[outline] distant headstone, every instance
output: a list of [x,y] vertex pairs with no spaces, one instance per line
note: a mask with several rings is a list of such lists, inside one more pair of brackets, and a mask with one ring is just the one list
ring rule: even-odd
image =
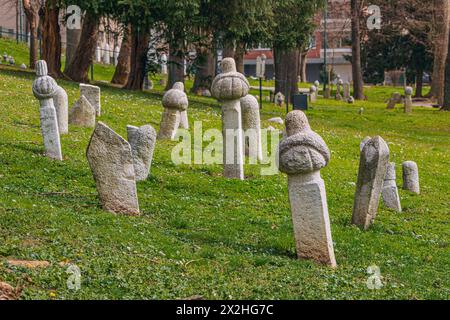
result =
[[382,194],[383,201],[386,207],[398,212],[402,212],[400,198],[396,182],[396,163],[389,163],[388,165],[383,187]]
[[70,112],[69,117],[69,123],[76,126],[90,128],[94,128],[96,124],[96,114],[94,108],[83,94],[80,99],[75,103]]
[[403,163],[403,189],[409,191],[413,193],[420,194],[420,190],[419,171],[417,163],[416,163],[412,161],[408,161]]
[[380,137],[375,137],[365,144],[361,153],[360,164],[357,187],[353,211],[353,223],[366,231],[373,223],[377,214],[384,181],[386,174],[390,154],[388,146],[384,140]]
[[134,166],[136,178],[136,181],[143,181],[147,179],[150,173],[154,150],[155,148],[157,134],[154,128],[149,125],[139,127],[129,126],[127,127],[128,137],[128,142],[130,143],[132,151]]
[[343,99],[348,102],[351,96],[350,95],[350,84],[349,82],[345,82],[343,86]]
[[94,108],[96,112],[96,116],[100,116],[101,114],[101,91],[100,87],[86,84],[81,84],[79,85],[80,89],[80,96],[85,96],[86,98]]
[[328,209],[325,184],[321,177],[320,170],[328,165],[331,153],[323,139],[316,133],[311,130],[307,117],[302,111],[295,110],[289,113],[286,118],[286,131],[287,135],[281,142],[279,146],[279,158],[280,170],[288,175],[288,185],[290,204],[292,214],[297,254],[300,259],[307,259],[333,267],[337,267],[335,258]]
[[310,101],[311,103],[315,103],[317,100],[317,94],[318,88],[314,85],[310,87]]
[[103,62],[107,65],[111,64],[110,63],[110,47],[108,43],[106,43],[103,50]]
[[412,87],[406,87],[405,91],[405,95],[404,108],[405,113],[412,113],[413,102],[412,99],[413,90]]
[[164,109],[160,126],[160,130],[158,135],[158,139],[174,139],[178,128],[180,124],[180,112],[187,110],[188,104],[188,100],[187,96],[184,91],[184,84],[180,82],[174,83],[173,89],[167,91],[163,98],[162,102]]
[[27,67],[23,62],[20,67],[20,69],[25,70],[27,69]]
[[314,85],[317,89],[318,87],[319,89],[320,83],[317,79],[314,83]]
[[113,57],[114,61],[114,65],[117,66],[118,62],[118,60],[120,52],[120,47],[116,45],[114,49]]
[[401,104],[403,101],[403,99],[400,93],[396,92],[394,93],[393,93],[391,97],[388,101],[387,109],[395,109],[395,107],[397,104]]
[[121,214],[134,215],[139,215],[139,209],[136,185],[136,179],[132,152],[130,144],[124,139],[103,123],[99,122],[96,127],[89,144],[87,151],[87,158],[94,177],[102,206],[105,211]]
[[260,161],[263,159],[262,145],[261,130],[260,113],[260,109],[259,104],[255,97],[251,95],[247,95],[240,100],[242,111],[242,121],[244,136],[244,149],[247,156],[251,157]]
[[53,97],[53,99],[57,115],[59,131],[60,134],[68,134],[69,130],[68,121],[68,97],[66,92],[62,87],[58,86]]
[[283,106],[283,105],[285,101],[285,96],[280,92],[278,92],[275,96],[275,101],[276,105],[280,107]]
[[96,59],[96,60],[99,64],[102,60],[102,51],[99,45],[98,47],[97,45],[95,53]]
[[57,88],[56,81],[48,75],[47,63],[43,60],[41,60],[36,63],[36,74],[37,78],[34,82],[32,87],[34,95],[40,102],[40,121],[46,156],[52,159],[61,161],[63,160],[62,155],[61,144],[56,111],[53,100],[53,97]]

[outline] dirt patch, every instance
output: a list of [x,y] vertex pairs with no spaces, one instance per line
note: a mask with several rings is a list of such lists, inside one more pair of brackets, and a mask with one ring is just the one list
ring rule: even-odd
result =
[[33,261],[13,260],[9,260],[6,262],[10,265],[8,266],[18,267],[22,267],[30,269],[41,268],[46,268],[50,266],[50,263],[47,261]]
[[3,282],[0,282],[0,301],[11,300],[18,300],[20,296],[21,290],[13,287],[7,283]]

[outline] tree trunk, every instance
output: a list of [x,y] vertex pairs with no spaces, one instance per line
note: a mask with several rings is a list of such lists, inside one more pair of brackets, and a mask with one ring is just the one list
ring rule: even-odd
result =
[[275,93],[281,92],[290,101],[292,101],[294,95],[299,93],[298,84],[298,75],[299,55],[297,49],[292,49],[287,51],[279,49],[275,47],[274,50],[275,72],[276,76],[275,83]]
[[360,31],[360,4],[358,0],[351,0],[351,13],[352,17],[351,21],[352,37],[352,70],[353,80],[354,98],[357,100],[365,100],[364,91],[364,86],[362,74],[361,59],[361,54]]
[[180,82],[184,83],[185,78],[184,65],[185,60],[184,53],[184,46],[182,45],[183,41],[180,41],[177,43],[170,44],[168,67],[168,81],[165,90],[170,90],[176,82]]
[[194,83],[191,92],[196,94],[200,93],[204,90],[210,90],[213,80],[215,76],[215,58],[213,53],[211,49],[206,47],[202,47],[198,49],[197,68]]
[[237,72],[244,74],[244,60],[245,52],[246,52],[244,43],[240,42],[238,42],[236,46],[235,54],[234,55],[234,60],[235,58]]
[[415,98],[422,98],[423,96],[423,77],[424,73],[423,69],[420,69],[420,68],[416,70],[416,91]]
[[71,80],[78,82],[88,82],[89,80],[88,73],[90,65],[92,64],[97,44],[99,20],[99,18],[93,14],[86,12],[83,23],[80,41],[74,56],[65,73]]
[[64,73],[67,73],[68,69],[68,68],[76,55],[76,52],[80,42],[81,36],[81,30],[79,29],[72,29],[66,28],[66,59],[65,64]]
[[300,53],[299,64],[299,75],[302,82],[305,83],[307,82],[307,73],[306,75],[307,59],[308,51],[304,51]]
[[38,11],[36,3],[32,2],[32,0],[23,0],[23,5],[25,14],[27,18],[28,26],[30,33],[30,38],[29,61],[29,68],[34,69],[36,64],[38,54],[37,37],[37,21]]
[[40,25],[42,37],[42,59],[47,62],[49,76],[50,75],[55,78],[60,78],[64,76],[61,70],[61,42],[59,20],[59,8],[56,0],[48,0],[45,5],[42,6],[39,13],[40,17]]
[[[442,110],[449,111],[450,111],[450,54],[448,54],[446,60],[445,76],[444,91],[444,100]],[[450,53],[450,39],[448,42],[448,49]]]
[[147,57],[148,49],[148,45],[150,40],[150,36],[148,30],[140,30],[140,28],[132,27],[131,32],[132,33],[131,46],[130,73],[126,84],[123,88],[130,90],[138,91],[142,90],[143,85],[146,71]]
[[131,52],[131,47],[132,43],[131,42],[132,38],[130,34],[130,26],[124,28],[124,33],[120,51],[117,64],[113,78],[111,82],[114,84],[124,85],[127,83],[130,72]]
[[450,9],[449,0],[433,0],[434,4],[433,4],[435,24],[435,32],[436,36],[434,40],[435,49],[434,52],[434,63],[432,79],[431,96],[437,100],[439,105],[443,105],[444,95],[445,69],[445,63],[448,54],[449,28],[449,20],[450,16],[449,11]]

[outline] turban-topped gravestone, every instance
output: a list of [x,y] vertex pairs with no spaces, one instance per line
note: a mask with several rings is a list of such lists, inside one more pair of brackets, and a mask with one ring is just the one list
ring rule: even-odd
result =
[[[162,102],[164,109],[160,126],[160,130],[158,135],[158,139],[167,139],[171,140],[174,139],[180,124],[180,112],[186,111],[188,107],[188,100],[187,96],[184,91],[184,83],[178,82],[174,84],[172,89],[166,92],[163,98]],[[187,120],[187,113],[186,118]]]

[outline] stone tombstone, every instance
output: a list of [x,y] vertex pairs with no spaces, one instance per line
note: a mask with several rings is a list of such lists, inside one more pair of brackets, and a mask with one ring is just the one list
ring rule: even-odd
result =
[[314,85],[317,89],[318,87],[319,89],[320,83],[317,79],[314,83]]
[[350,95],[350,84],[349,82],[345,82],[343,85],[343,99],[348,102],[351,96]]
[[110,51],[110,45],[107,43],[106,43],[103,50],[103,62],[107,65],[109,65],[111,63],[110,58],[111,58]]
[[318,88],[314,85],[310,87],[310,101],[311,103],[315,103],[317,100],[317,94]]
[[276,117],[272,118],[268,120],[267,121],[271,123],[275,123],[280,125],[284,125],[284,120],[280,117]]
[[400,93],[396,92],[394,93],[393,93],[391,97],[388,101],[387,109],[395,109],[395,107],[397,104],[401,104],[403,101],[403,99]]
[[96,60],[99,64],[101,62],[102,58],[102,51],[99,45],[98,47],[97,45],[95,53]]
[[412,99],[413,90],[412,87],[406,87],[405,90],[405,95],[404,108],[404,112],[407,113],[412,113],[413,102]]
[[43,60],[41,60],[36,63],[36,75],[37,77],[34,82],[32,88],[34,95],[40,102],[40,121],[46,156],[52,159],[61,161],[63,160],[61,146],[57,115],[53,100],[57,87],[57,83],[52,77],[48,76],[47,62]]
[[360,144],[360,152],[362,152],[365,146],[372,138],[370,137],[365,137]]
[[376,217],[385,178],[390,155],[388,144],[380,137],[378,136],[368,141],[364,146],[361,154],[359,171],[353,211],[353,224],[358,226],[366,231],[372,225]]
[[342,90],[343,82],[340,78],[337,82],[336,93],[335,99],[338,100],[342,100],[342,93],[341,95]]
[[80,84],[80,96],[85,96],[86,98],[94,108],[96,112],[96,116],[100,116],[101,114],[101,91],[100,87],[86,84]]
[[409,191],[413,193],[420,194],[420,190],[419,171],[417,163],[416,163],[412,161],[407,161],[403,163],[403,189]]
[[382,195],[383,201],[386,207],[390,209],[394,210],[398,212],[402,212],[400,198],[396,182],[396,164],[392,162],[388,164],[383,186]]
[[262,162],[263,158],[262,143],[261,130],[260,109],[259,104],[256,98],[252,95],[248,95],[242,98],[241,97],[242,120],[243,130],[245,134],[244,137],[244,150],[246,155],[258,160]]
[[136,177],[136,181],[143,181],[147,179],[150,173],[154,150],[155,148],[157,134],[155,129],[151,125],[147,125],[139,128],[132,126],[127,126],[128,140],[131,146]]
[[221,63],[221,67],[222,73],[215,78],[212,84],[212,94],[218,101],[222,103],[222,119],[224,170],[224,176],[227,178],[244,180],[244,168],[243,137],[241,109],[240,99],[244,97],[249,93],[250,87],[249,83],[244,75],[236,71],[236,67],[235,60],[231,58],[224,58]]
[[59,131],[60,134],[68,134],[69,130],[68,121],[68,96],[66,92],[62,87],[58,86],[53,97],[55,107],[57,115]]
[[96,113],[94,108],[83,94],[80,99],[75,103],[70,112],[69,117],[69,123],[76,126],[90,128],[94,128],[96,124]]
[[180,82],[176,82],[171,90],[167,91],[163,98],[162,102],[164,109],[162,117],[158,139],[174,139],[180,124],[180,112],[187,110],[188,106],[188,100],[187,96],[184,91],[184,84]]
[[275,102],[277,106],[282,107],[285,101],[285,96],[280,92],[278,92],[275,96]]
[[118,62],[118,60],[120,53],[120,47],[116,45],[114,49],[113,57],[114,61],[114,65],[117,66]]
[[114,213],[132,215],[139,215],[139,209],[136,184],[136,179],[132,151],[130,144],[124,139],[103,123],[98,122],[90,141],[87,151],[87,158],[94,178],[101,203],[104,210]]
[[330,224],[325,184],[321,177],[320,170],[328,165],[331,153],[321,136],[311,130],[307,117],[302,111],[295,110],[289,113],[286,119],[286,135],[280,143],[279,148],[279,169],[288,175],[288,187],[291,211],[293,220],[297,254],[300,259],[309,259],[336,268],[336,264]]

